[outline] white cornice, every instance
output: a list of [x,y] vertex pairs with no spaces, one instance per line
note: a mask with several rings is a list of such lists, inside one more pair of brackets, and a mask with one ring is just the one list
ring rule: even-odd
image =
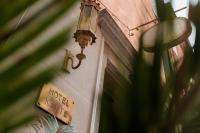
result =
[[135,49],[132,45],[128,39],[124,34],[115,21],[106,9],[103,9],[99,14],[99,18],[98,23],[102,33],[105,39],[106,43],[113,51],[119,58],[128,69],[131,70],[132,62],[134,61],[134,57],[135,57],[137,53]]

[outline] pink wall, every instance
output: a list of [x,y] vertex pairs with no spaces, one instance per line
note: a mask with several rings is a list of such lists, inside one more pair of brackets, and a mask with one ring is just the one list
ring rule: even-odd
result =
[[[138,31],[136,30],[131,33],[134,33],[134,36],[129,36],[129,32],[128,28],[121,23],[123,23],[129,27],[129,29],[133,28],[137,26],[145,23],[155,18],[155,14],[154,16],[152,5],[153,5],[153,0],[100,0],[106,7],[106,8],[112,12],[113,17],[121,28],[125,34],[129,39],[135,48],[138,49],[138,38],[139,38],[142,31],[145,30],[155,24],[153,23],[144,27]],[[103,6],[102,6],[103,8],[105,7]],[[120,21],[118,20],[119,18],[120,20]]]

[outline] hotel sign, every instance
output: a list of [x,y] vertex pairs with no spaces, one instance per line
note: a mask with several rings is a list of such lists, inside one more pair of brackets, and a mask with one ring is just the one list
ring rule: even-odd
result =
[[74,101],[69,97],[64,95],[64,93],[52,84],[48,83],[43,86],[38,100],[36,105],[40,108],[44,110],[52,115],[53,115],[60,120],[66,124],[70,124],[72,120],[72,113],[74,106]]

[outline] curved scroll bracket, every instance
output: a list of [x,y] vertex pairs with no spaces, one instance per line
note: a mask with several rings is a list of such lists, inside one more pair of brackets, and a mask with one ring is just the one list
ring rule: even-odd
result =
[[71,60],[71,67],[72,69],[76,69],[79,68],[82,62],[82,60],[86,58],[86,57],[83,53],[83,47],[81,50],[81,53],[77,54],[76,56],[78,60],[79,60],[77,65],[75,67],[74,64],[74,57],[72,53],[68,50],[66,48],[66,52],[63,65],[63,70],[67,72],[68,73],[70,73],[69,68],[69,64]]

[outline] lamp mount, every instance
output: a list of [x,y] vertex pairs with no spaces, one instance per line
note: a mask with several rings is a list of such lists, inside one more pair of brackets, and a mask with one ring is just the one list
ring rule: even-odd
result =
[[75,67],[74,65],[74,61],[73,56],[70,51],[66,50],[66,53],[63,67],[65,71],[69,72],[68,69],[68,65],[70,60],[72,69],[76,69],[79,68],[82,62],[82,60],[86,58],[86,56],[83,52],[86,47],[90,44],[92,45],[96,40],[96,35],[95,35],[97,27],[98,13],[100,9],[100,4],[95,0],[82,0],[81,7],[81,11],[77,28],[76,32],[74,33],[75,43],[76,41],[79,45],[81,49],[81,52],[75,56],[78,60],[78,63]]
[[82,62],[82,60],[86,58],[86,56],[83,52],[83,50],[85,49],[81,48],[81,53],[77,54],[76,57],[78,60],[78,64],[76,65],[74,65],[74,57],[72,53],[68,50],[66,48],[66,52],[63,66],[63,70],[69,73],[70,73],[69,70],[68,65],[69,67],[69,63],[71,60],[71,67],[72,69],[76,69],[79,68]]

